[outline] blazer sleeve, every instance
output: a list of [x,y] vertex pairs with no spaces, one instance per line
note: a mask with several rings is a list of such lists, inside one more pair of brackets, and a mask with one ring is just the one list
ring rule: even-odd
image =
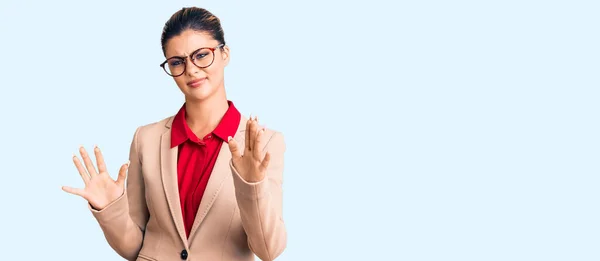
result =
[[142,246],[144,232],[149,216],[149,212],[145,200],[144,183],[142,173],[142,165],[138,151],[139,146],[138,141],[139,132],[141,127],[137,127],[133,139],[131,143],[129,156],[130,164],[127,175],[126,184],[126,188],[122,196],[117,199],[101,210],[96,210],[88,206],[99,224],[109,245],[121,256],[128,260],[136,260],[139,252]]
[[265,178],[261,181],[254,183],[248,183],[242,178],[233,166],[233,164],[230,160],[230,167],[232,171],[235,189],[236,198],[240,212],[242,224],[247,235],[250,249],[262,260],[267,261],[273,260],[283,252],[287,243],[287,234],[282,215],[282,184],[285,144],[283,136],[280,132],[274,132],[266,146],[266,150],[270,153],[271,157]]

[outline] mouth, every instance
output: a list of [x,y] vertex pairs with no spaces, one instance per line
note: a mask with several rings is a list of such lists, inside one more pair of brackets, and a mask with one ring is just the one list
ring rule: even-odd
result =
[[205,78],[195,79],[194,80],[187,82],[187,84],[188,86],[194,88],[200,87],[207,79],[207,77],[203,77]]

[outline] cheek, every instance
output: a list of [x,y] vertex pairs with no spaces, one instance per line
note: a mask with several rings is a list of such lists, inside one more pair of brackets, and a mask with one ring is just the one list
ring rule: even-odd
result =
[[223,67],[222,63],[218,63],[216,61],[213,65],[208,68],[206,68],[206,72],[208,75],[208,76],[213,78],[212,81],[218,81],[222,78],[223,72]]
[[179,77],[175,77],[174,79],[177,85],[180,89],[184,88],[186,85],[185,77],[181,76]]

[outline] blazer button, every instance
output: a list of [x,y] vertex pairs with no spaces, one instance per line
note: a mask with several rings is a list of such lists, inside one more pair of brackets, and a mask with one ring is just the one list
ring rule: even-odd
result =
[[184,251],[183,249],[180,255],[182,260],[186,260],[188,256],[188,252],[184,249]]

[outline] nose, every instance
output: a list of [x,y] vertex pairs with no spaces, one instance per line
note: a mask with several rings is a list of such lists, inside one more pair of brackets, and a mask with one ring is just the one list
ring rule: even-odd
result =
[[186,70],[186,74],[190,75],[194,75],[195,74],[200,70],[192,61],[190,57],[188,57],[186,63],[185,62]]

